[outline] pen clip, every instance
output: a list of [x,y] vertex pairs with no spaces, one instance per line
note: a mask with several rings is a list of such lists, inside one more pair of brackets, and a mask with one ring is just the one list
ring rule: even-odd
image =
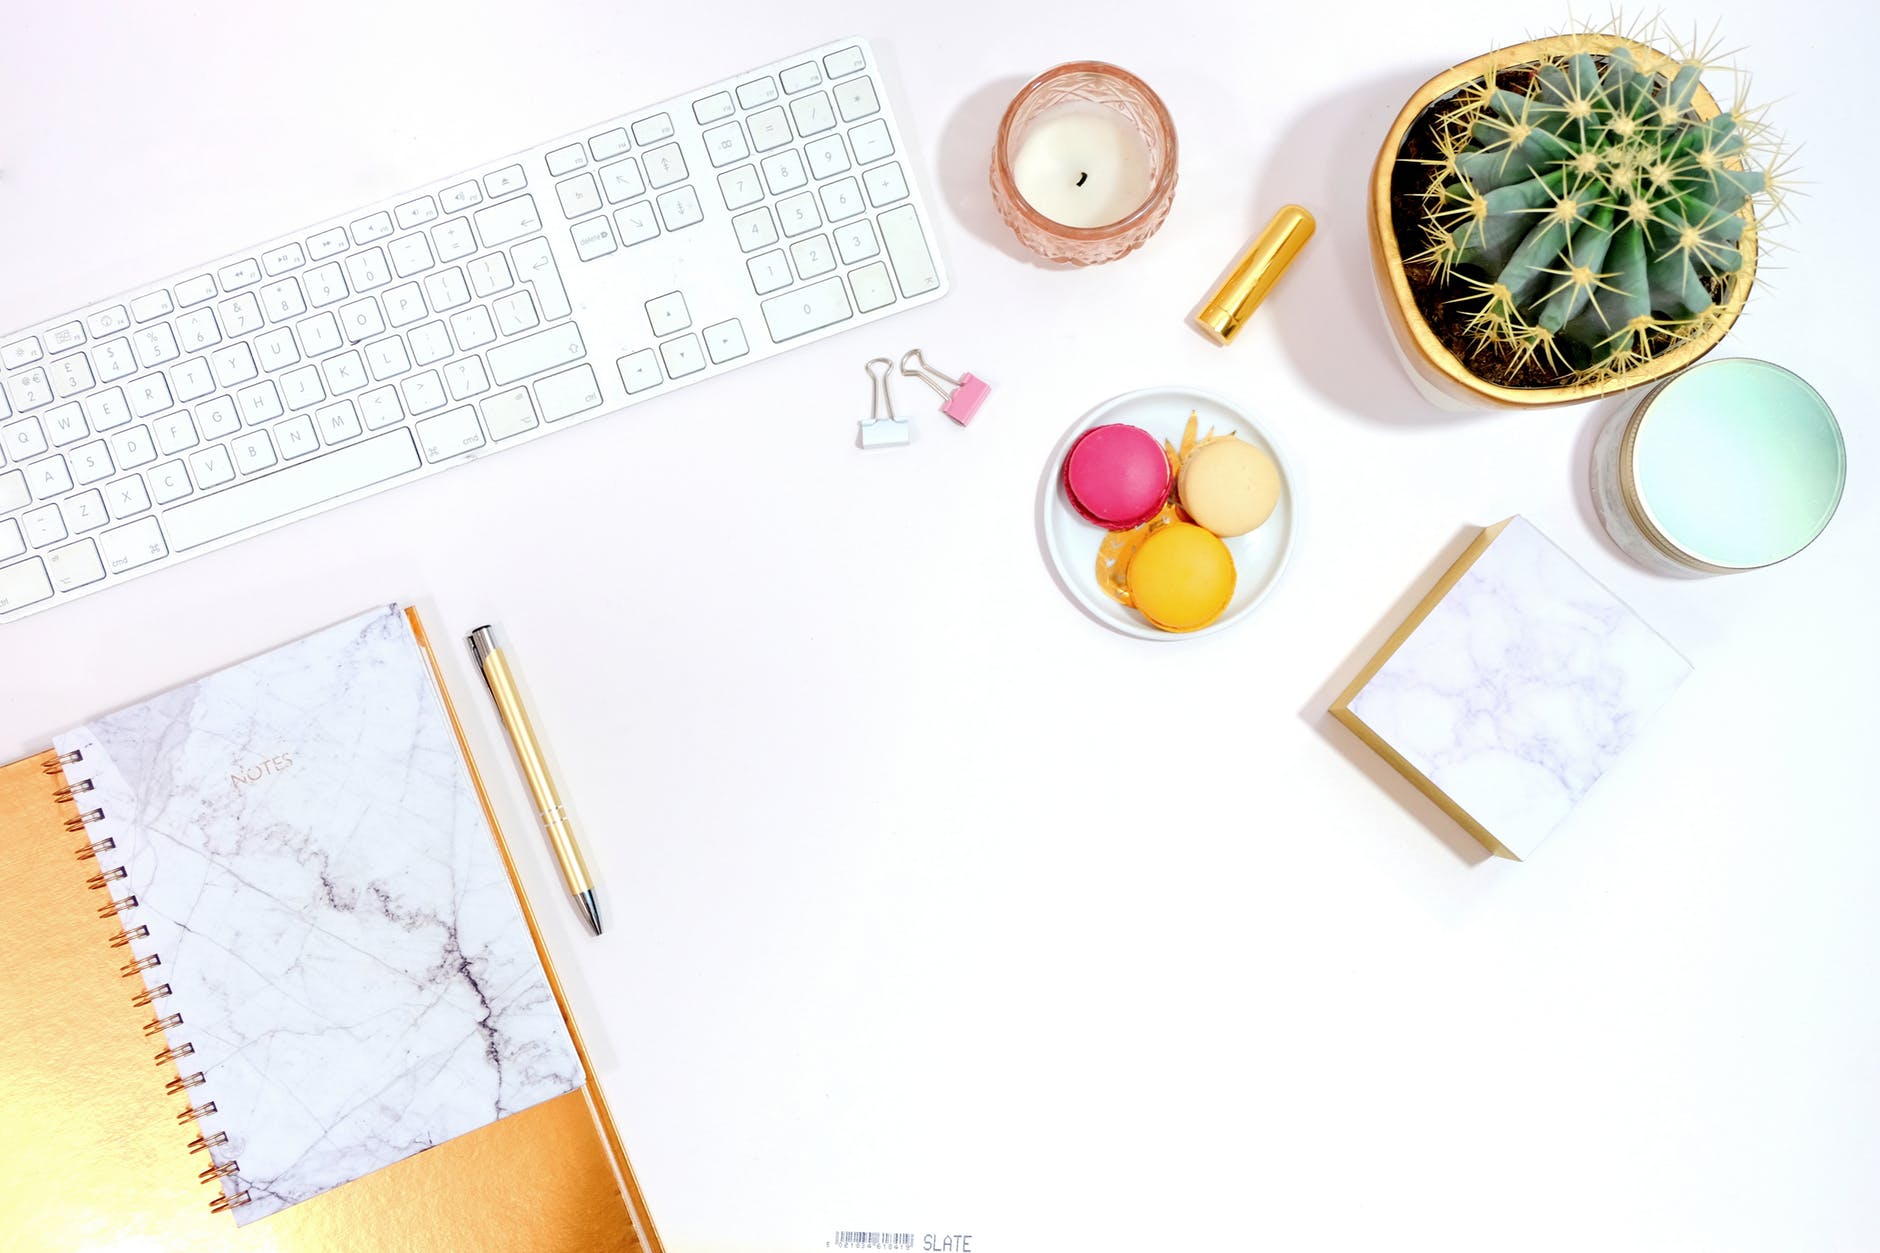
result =
[[490,678],[487,667],[487,658],[498,651],[492,628],[487,624],[474,629],[467,637],[467,642],[478,667],[479,673],[494,698],[495,690]]

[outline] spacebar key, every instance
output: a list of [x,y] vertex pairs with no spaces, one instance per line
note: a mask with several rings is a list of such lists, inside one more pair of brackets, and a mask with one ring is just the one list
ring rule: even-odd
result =
[[585,354],[584,342],[577,326],[571,322],[522,338],[510,341],[488,351],[489,372],[496,385],[501,387],[551,368],[581,360]]
[[400,428],[373,439],[168,510],[161,517],[172,551],[183,551],[229,536],[417,468],[421,462],[409,431]]
[[842,278],[834,277],[761,302],[771,339],[777,344],[850,318],[852,312]]

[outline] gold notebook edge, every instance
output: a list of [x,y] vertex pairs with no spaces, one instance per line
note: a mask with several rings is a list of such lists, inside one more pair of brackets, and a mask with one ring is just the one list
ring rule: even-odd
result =
[[1390,745],[1349,706],[1353,700],[1455,587],[1478,559],[1514,519],[1515,514],[1481,530],[1330,706],[1329,713],[1496,856],[1519,862],[1520,858],[1425,774]]
[[627,1199],[638,1238],[648,1253],[664,1253],[663,1245],[641,1190],[539,927],[452,700],[435,653],[416,608],[407,606],[404,613],[425,660],[512,887],[545,975],[583,1069],[585,1098],[606,1142],[621,1189]]

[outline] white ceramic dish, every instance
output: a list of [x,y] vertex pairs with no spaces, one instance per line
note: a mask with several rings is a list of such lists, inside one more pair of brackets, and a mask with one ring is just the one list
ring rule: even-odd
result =
[[[1059,585],[1094,619],[1125,634],[1152,640],[1180,640],[1222,631],[1242,619],[1261,602],[1279,579],[1291,552],[1297,524],[1297,480],[1280,450],[1239,404],[1213,393],[1181,386],[1162,386],[1131,392],[1102,403],[1071,426],[1051,454],[1039,495],[1039,524],[1049,562]],[[1139,426],[1157,439],[1179,444],[1190,413],[1198,414],[1198,437],[1213,429],[1217,436],[1231,433],[1270,454],[1278,468],[1282,485],[1274,512],[1266,523],[1247,535],[1226,539],[1236,570],[1235,592],[1228,606],[1213,623],[1196,631],[1180,633],[1160,631],[1137,611],[1108,597],[1099,586],[1096,574],[1097,553],[1106,531],[1082,518],[1067,501],[1061,481],[1064,460],[1075,441],[1087,430],[1110,422]]]

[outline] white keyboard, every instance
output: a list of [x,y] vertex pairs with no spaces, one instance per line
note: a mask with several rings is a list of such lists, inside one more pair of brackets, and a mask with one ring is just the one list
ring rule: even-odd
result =
[[624,115],[0,338],[0,623],[9,622],[290,522],[943,296],[948,279],[874,55],[865,41],[849,38]]

